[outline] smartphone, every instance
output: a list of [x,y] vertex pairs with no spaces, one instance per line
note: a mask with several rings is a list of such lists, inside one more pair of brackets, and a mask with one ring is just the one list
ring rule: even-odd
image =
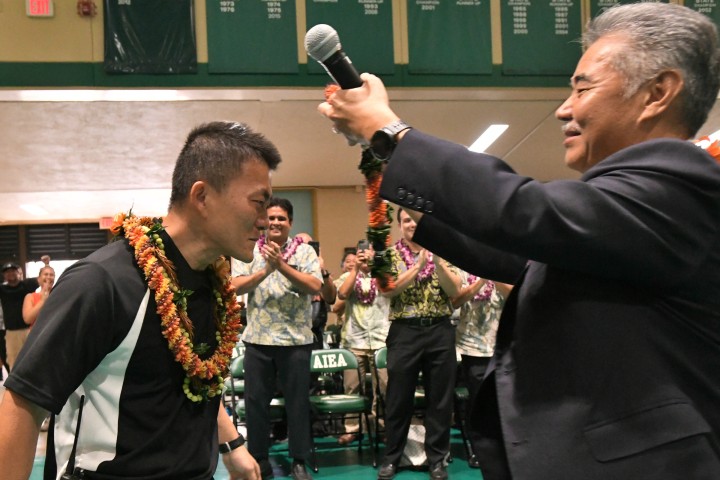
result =
[[357,245],[357,251],[366,250],[368,250],[370,246],[368,240],[362,239],[364,240],[360,240]]
[[311,246],[312,246],[316,253],[316,255],[319,255],[320,253],[320,243],[317,241],[310,241],[307,243]]

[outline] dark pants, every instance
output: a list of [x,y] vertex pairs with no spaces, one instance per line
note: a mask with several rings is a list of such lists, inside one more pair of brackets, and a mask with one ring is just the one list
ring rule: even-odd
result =
[[311,442],[309,393],[310,385],[310,355],[313,345],[289,346],[269,346],[246,343],[244,364],[245,378],[245,388],[244,395],[246,408],[248,439],[248,450],[256,460],[267,459],[270,446],[270,413],[269,406],[278,384],[284,396],[288,425],[289,454],[293,459],[306,460],[310,457]]
[[478,395],[483,378],[491,357],[479,357],[462,355],[461,364],[466,387],[469,393],[468,402],[466,406],[466,413],[467,435],[470,441],[474,453],[477,448],[476,445],[480,438],[480,433],[477,429],[473,428],[472,415],[473,407],[478,399]]
[[444,459],[449,450],[451,421],[453,406],[455,379],[457,364],[455,349],[455,330],[448,319],[434,325],[425,327],[415,326],[392,322],[386,342],[388,349],[388,379],[385,422],[387,439],[384,463],[398,464],[405,446],[413,413],[413,401],[419,373],[422,370],[426,404],[424,421],[425,429],[425,449],[428,460],[431,465]]

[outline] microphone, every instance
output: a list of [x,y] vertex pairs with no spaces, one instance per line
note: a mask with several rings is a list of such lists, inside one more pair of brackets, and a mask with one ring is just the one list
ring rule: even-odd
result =
[[318,24],[307,31],[304,41],[305,48],[309,56],[321,64],[326,71],[342,89],[348,89],[360,87],[363,83],[357,71],[352,64],[349,58],[342,49],[337,32],[331,26],[324,24]]

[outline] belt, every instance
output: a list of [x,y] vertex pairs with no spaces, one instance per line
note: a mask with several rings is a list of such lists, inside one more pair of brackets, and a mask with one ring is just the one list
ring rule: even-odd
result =
[[449,316],[443,316],[439,317],[420,317],[400,318],[393,320],[394,323],[398,323],[411,326],[420,327],[429,327],[440,323],[449,319]]

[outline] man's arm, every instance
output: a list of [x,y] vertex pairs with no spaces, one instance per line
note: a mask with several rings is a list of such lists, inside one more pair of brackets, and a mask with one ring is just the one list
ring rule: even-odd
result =
[[236,293],[240,295],[245,294],[256,288],[274,269],[270,264],[266,264],[265,268],[252,273],[248,275],[243,275],[232,277],[231,282],[232,287],[236,290]]
[[435,265],[435,270],[437,274],[441,289],[451,298],[458,295],[461,289],[461,282],[460,277],[453,272],[449,267],[446,261],[445,261],[435,254],[433,257],[433,262]]
[[7,480],[27,480],[31,473],[41,424],[48,412],[10,390],[6,390],[0,408],[0,463],[2,470],[2,479]]
[[326,303],[330,305],[334,304],[337,296],[337,290],[332,280],[331,275],[328,271],[328,275],[323,281],[321,290],[320,294],[322,298]]
[[[246,444],[234,449],[227,453],[222,453],[222,459],[230,475],[231,480],[261,480],[261,476],[259,467],[256,461],[248,452]],[[218,416],[218,442],[221,444],[233,441],[240,436],[235,427],[230,417],[225,410],[221,401]]]

